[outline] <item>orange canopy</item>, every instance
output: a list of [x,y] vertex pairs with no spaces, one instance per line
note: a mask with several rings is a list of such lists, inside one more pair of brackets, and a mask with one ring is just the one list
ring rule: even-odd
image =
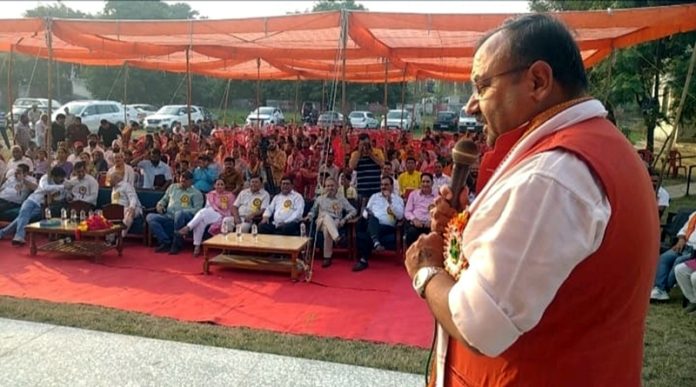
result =
[[[475,44],[485,32],[498,26],[513,14],[413,14],[334,11],[263,18],[220,20],[162,20],[150,21],[39,19],[33,18],[0,20],[0,52],[13,52],[48,58],[47,33],[51,34],[53,58],[58,61],[85,65],[120,66],[127,63],[131,67],[174,72],[187,72],[186,51],[189,50],[189,64],[191,73],[233,79],[293,80],[304,79],[343,79],[343,54],[346,58],[345,79],[352,82],[394,82],[426,78],[465,82],[469,77]],[[696,4],[648,8],[554,13],[574,31],[586,66],[590,67],[609,55],[612,50],[696,29]],[[347,32],[345,54],[342,43],[342,33]]]

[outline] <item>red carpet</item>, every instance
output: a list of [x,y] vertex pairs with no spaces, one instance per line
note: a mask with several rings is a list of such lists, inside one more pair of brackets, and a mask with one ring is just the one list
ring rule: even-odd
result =
[[104,256],[102,264],[96,264],[86,259],[75,259],[54,253],[39,252],[36,257],[29,257],[29,247],[14,248],[7,239],[0,243],[0,294],[10,296],[60,302],[97,305],[190,321],[209,322],[229,326],[269,330],[278,332],[364,340],[424,347],[430,346],[433,323],[426,305],[413,292],[403,265],[390,256],[376,256],[371,260],[369,269],[359,273],[351,273],[351,261],[337,257],[329,269],[321,269],[319,253],[312,282],[291,282],[287,274],[245,271],[212,267],[210,276],[202,276],[202,259],[192,257],[189,249],[178,255],[156,254],[135,241],[127,242],[122,258],[113,251]]

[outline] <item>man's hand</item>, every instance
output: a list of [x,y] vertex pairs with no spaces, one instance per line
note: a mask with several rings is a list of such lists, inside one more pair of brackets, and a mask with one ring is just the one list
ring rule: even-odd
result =
[[678,242],[672,247],[672,250],[678,253],[681,253],[686,245],[686,240],[683,238],[679,238]]
[[[434,203],[434,207],[431,211],[431,230],[440,234],[444,234],[450,220],[459,213],[449,204],[453,194],[448,186],[442,186],[440,189],[440,194]],[[468,190],[462,190],[459,198],[462,209],[468,205]]]
[[239,216],[235,216],[237,217],[234,217],[234,223],[237,224],[241,224],[242,222],[240,217]]
[[424,224],[417,219],[413,219],[411,223],[412,223],[413,226],[417,228],[422,228]]
[[269,218],[265,218],[264,216],[260,222],[260,224],[265,224],[269,223]]
[[157,203],[156,207],[156,211],[161,214],[163,214],[165,212],[165,208],[164,207],[161,203]]
[[344,219],[340,219],[337,223],[337,227],[340,228],[344,226],[346,222],[346,220]]
[[410,246],[405,255],[405,266],[410,277],[413,278],[417,272],[421,267],[432,266],[443,267],[444,263],[444,240],[442,235],[432,232],[425,235],[421,235],[417,241]]

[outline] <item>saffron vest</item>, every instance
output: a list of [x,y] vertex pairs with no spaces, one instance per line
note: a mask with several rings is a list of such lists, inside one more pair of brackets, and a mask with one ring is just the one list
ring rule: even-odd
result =
[[563,284],[535,327],[525,333],[503,353],[493,358],[474,353],[459,342],[450,338],[445,366],[445,386],[640,386],[643,355],[643,337],[650,290],[655,273],[658,254],[659,223],[650,178],[636,151],[616,128],[606,119],[594,118],[544,137],[517,159],[513,161],[513,165],[533,155],[552,150],[571,152],[584,162],[596,177],[608,198],[612,210],[602,243],[598,250],[577,265]]

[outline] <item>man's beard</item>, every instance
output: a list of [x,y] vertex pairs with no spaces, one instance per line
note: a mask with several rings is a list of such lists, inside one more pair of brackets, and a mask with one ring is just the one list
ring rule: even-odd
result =
[[155,161],[153,161],[151,160],[152,165],[156,167],[158,166],[160,162],[159,160]]

